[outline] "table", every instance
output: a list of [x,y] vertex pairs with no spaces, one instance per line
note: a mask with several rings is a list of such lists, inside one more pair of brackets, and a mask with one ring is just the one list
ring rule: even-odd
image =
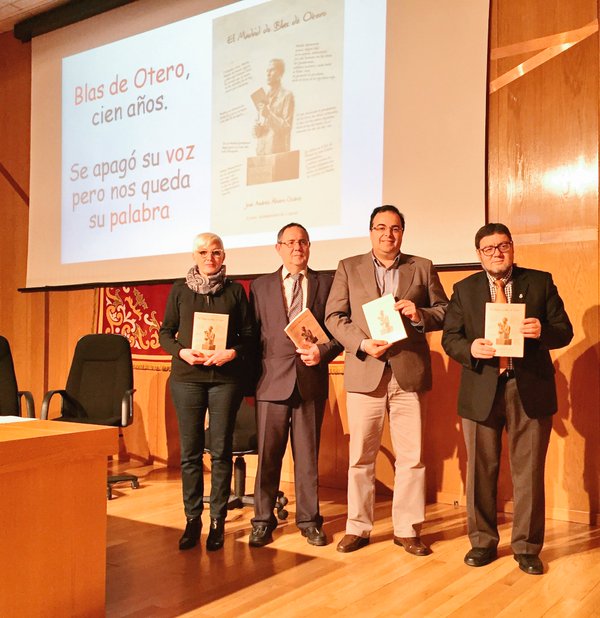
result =
[[106,542],[106,502],[107,456],[118,451],[118,428],[43,420],[0,424],[0,615],[4,618],[38,616],[79,616],[92,617],[105,615]]

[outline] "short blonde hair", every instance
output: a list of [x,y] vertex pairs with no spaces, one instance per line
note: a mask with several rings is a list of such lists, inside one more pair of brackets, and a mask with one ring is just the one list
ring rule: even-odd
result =
[[224,249],[223,241],[218,235],[210,232],[206,232],[198,234],[194,239],[193,244],[193,251],[197,250],[201,246],[206,246],[210,244],[215,243],[219,245],[221,249]]

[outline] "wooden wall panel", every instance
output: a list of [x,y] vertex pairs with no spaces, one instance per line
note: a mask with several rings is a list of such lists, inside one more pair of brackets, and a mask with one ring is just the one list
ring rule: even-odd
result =
[[[595,522],[600,506],[598,441],[600,437],[600,383],[598,235],[598,31],[490,94],[488,110],[488,219],[507,223],[514,235],[518,263],[552,272],[576,329],[572,345],[554,353],[560,409],[555,418],[546,471],[548,513],[556,518]],[[76,340],[91,329],[95,293],[90,290],[20,294],[16,289],[25,285],[28,207],[6,178],[0,176],[0,206],[3,221],[11,231],[0,245],[0,331],[11,340],[21,387],[32,389],[39,407],[44,390],[64,383]],[[598,8],[596,0],[492,0],[490,48],[505,52],[490,62],[490,83],[553,44],[551,38],[598,22]],[[464,502],[465,452],[455,404],[460,368],[442,352],[439,333],[432,333],[430,337],[435,385],[428,398],[425,443],[429,501]],[[10,33],[0,36],[0,162],[28,192],[29,137],[30,46],[16,42]],[[136,370],[135,423],[125,431],[122,458],[177,466],[179,457],[177,425],[167,386],[168,373]],[[330,400],[325,416],[320,462],[322,484],[343,489],[346,485],[348,436],[342,374],[330,377]],[[378,490],[387,492],[392,485],[391,444],[386,433],[378,466]],[[512,494],[507,460],[503,462],[498,505],[510,511]],[[469,272],[444,272],[441,280],[450,295],[453,283]],[[287,453],[282,479],[293,479],[293,465]],[[248,473],[255,471],[255,461],[249,460]]]
[[[527,44],[539,38],[558,35],[595,23],[594,33],[489,96],[489,219],[507,222],[514,235],[517,263],[552,272],[574,326],[575,336],[570,347],[553,352],[557,374],[559,412],[555,417],[546,470],[549,515],[577,521],[595,520],[598,512],[598,457],[592,446],[600,437],[599,407],[600,381],[598,358],[599,273],[598,268],[598,4],[593,0],[521,2],[517,0],[499,0],[492,3],[491,50]],[[489,76],[493,80],[557,41],[548,40],[540,49],[492,61]],[[505,462],[499,498],[510,509],[511,488]]]
[[44,294],[25,295],[16,291],[25,285],[29,211],[28,207],[30,127],[30,80],[31,51],[30,46],[21,44],[9,33],[0,35],[0,208],[3,234],[0,249],[0,333],[9,339],[13,354],[19,387],[33,392],[37,402],[41,401],[41,395],[44,389],[46,351],[45,330],[46,309]]

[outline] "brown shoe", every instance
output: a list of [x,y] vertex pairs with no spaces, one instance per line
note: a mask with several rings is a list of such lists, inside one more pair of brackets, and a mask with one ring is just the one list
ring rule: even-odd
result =
[[337,547],[337,551],[343,553],[347,553],[355,551],[369,544],[369,537],[363,537],[355,535],[346,534],[338,544]]
[[398,545],[404,548],[407,553],[417,556],[424,556],[428,555],[432,553],[431,549],[424,544],[419,537],[398,537],[394,536],[394,544]]

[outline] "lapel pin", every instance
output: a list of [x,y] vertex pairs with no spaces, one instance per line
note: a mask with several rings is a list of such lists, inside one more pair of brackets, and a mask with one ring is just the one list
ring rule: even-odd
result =
[[522,299],[523,298],[523,294],[521,292],[519,295],[519,299]]

